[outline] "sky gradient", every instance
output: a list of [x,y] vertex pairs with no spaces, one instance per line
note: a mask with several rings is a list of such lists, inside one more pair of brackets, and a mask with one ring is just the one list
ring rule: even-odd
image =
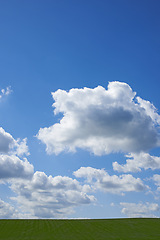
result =
[[0,3],[0,123],[0,218],[108,218],[131,217],[160,217],[160,129],[160,99],[159,95],[160,83],[160,73],[159,69],[160,55],[160,21],[159,10],[160,4],[159,0],[121,1],[116,0],[110,1],[49,1],[38,0],[32,1],[7,0]]

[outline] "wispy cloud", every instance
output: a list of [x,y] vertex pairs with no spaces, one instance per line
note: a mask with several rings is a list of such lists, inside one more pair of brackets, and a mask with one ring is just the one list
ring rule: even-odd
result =
[[5,88],[7,89],[1,89],[0,92],[0,99],[4,98],[3,97],[8,95],[11,94],[12,90],[10,86],[8,87]]

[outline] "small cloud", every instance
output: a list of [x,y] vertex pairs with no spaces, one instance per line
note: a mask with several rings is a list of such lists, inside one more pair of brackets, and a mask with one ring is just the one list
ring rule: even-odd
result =
[[138,218],[144,217],[146,218],[151,217],[155,218],[154,212],[157,212],[159,209],[159,205],[156,203],[148,203],[150,202],[142,203],[137,203],[139,204],[133,203],[121,202],[120,205],[122,208],[121,212],[129,217]]
[[90,167],[82,167],[73,173],[78,178],[86,178],[86,181],[90,184],[92,188],[96,190],[100,190],[104,192],[107,192],[115,194],[119,194],[124,195],[124,192],[138,192],[143,191],[148,188],[145,186],[140,178],[135,178],[130,174],[124,174],[119,176],[115,175],[110,175],[103,169],[98,169]]
[[24,140],[17,139],[15,145],[16,151],[15,149],[15,154],[19,156],[23,156],[24,155],[29,156],[30,155],[29,150],[27,143],[27,138],[22,139]]
[[12,90],[10,85],[9,87],[6,87],[6,89],[1,89],[0,94],[0,99],[1,99],[5,96],[9,96],[7,95],[11,94]]
[[122,165],[117,162],[113,162],[113,168],[115,171],[122,172],[140,172],[142,168],[146,170],[149,169],[153,170],[160,169],[160,157],[154,156],[152,156],[148,153],[140,152],[142,153],[131,153],[125,156],[127,157],[126,164],[124,164]]
[[157,191],[160,192],[160,175],[158,174],[154,174],[152,180],[153,178],[153,182],[154,180],[156,187],[157,185]]
[[113,202],[109,205],[112,207],[116,206],[115,205]]

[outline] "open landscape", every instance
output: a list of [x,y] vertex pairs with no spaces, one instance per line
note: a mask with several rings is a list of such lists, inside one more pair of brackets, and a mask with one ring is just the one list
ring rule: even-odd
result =
[[67,240],[101,240],[105,239],[116,240],[130,240],[134,239],[139,240],[160,240],[160,219],[147,219],[95,219],[89,220],[85,219],[81,220],[47,220],[49,219],[41,220],[0,220],[0,239],[7,240],[42,240],[62,240],[60,239]]
[[83,0],[79,1],[73,0],[0,0],[0,240],[133,240],[160,240],[160,66],[160,0]]

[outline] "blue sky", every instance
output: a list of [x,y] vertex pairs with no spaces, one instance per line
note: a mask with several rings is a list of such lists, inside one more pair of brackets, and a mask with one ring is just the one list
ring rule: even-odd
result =
[[43,1],[39,0],[31,1],[13,1],[7,0],[0,3],[0,98],[0,120],[1,124],[0,135],[0,203],[1,209],[0,218],[105,218],[128,217],[160,217],[159,206],[160,174],[160,144],[159,133],[160,117],[158,113],[160,108],[159,101],[160,74],[159,70],[160,54],[160,30],[159,1],[127,1],[123,0],[103,1]]

